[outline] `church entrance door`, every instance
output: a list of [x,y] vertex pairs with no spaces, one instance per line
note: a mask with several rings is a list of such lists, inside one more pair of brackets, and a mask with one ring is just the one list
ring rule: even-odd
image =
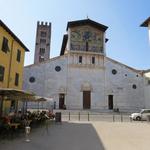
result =
[[91,91],[83,91],[83,109],[90,109],[91,107]]
[[108,109],[112,110],[113,108],[113,95],[108,95]]
[[60,94],[59,95],[59,109],[63,109],[64,107],[65,96],[66,95],[62,93]]

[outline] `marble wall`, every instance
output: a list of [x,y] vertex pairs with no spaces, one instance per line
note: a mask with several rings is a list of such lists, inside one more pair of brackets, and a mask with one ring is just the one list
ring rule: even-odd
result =
[[[83,91],[91,91],[91,109],[99,109],[108,110],[108,95],[113,95],[114,108],[118,108],[122,110],[133,110],[137,109],[144,108],[144,78],[141,73],[133,69],[115,61],[102,55],[98,54],[92,54],[87,52],[83,53],[77,52],[69,52],[69,53],[49,60],[49,61],[36,65],[28,66],[24,68],[24,87],[23,85],[24,90],[29,90],[34,92],[38,95],[53,98],[57,105],[57,109],[59,106],[59,93],[65,93],[65,103],[68,109],[83,109]],[[82,56],[83,62],[79,64],[79,56]],[[95,57],[95,64],[92,64],[91,59],[93,57]],[[35,78],[35,82],[30,82],[31,77]]]

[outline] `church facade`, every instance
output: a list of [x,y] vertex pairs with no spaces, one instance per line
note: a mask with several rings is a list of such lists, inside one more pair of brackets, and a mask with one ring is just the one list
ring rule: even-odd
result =
[[144,89],[145,82],[145,78],[142,71],[132,68],[114,60],[106,56],[106,50],[105,45],[108,40],[106,37],[106,31],[108,27],[96,22],[89,19],[83,20],[68,22],[67,27],[67,32],[64,36],[60,53],[60,56],[24,67],[24,84],[23,86],[24,90],[28,90],[33,92],[41,96],[52,98],[56,103],[56,107],[60,109],[64,109],[64,105],[68,109],[90,109],[111,110],[115,109],[124,110],[134,110],[138,109],[145,108]]

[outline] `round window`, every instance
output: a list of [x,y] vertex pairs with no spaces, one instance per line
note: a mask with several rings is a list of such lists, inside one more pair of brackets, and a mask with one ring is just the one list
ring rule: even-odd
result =
[[113,75],[117,74],[117,70],[113,69],[112,72]]
[[134,83],[132,86],[133,89],[136,89],[137,87]]
[[29,80],[29,82],[34,83],[35,81],[35,77],[30,77]]
[[55,69],[57,72],[61,71],[61,67],[60,66],[56,66]]

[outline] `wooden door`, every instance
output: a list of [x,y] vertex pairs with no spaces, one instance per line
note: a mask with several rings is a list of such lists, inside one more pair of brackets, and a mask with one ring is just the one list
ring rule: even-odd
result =
[[113,108],[113,95],[108,95],[108,109],[112,110]]
[[89,91],[83,91],[83,109],[90,109],[91,107],[91,92]]
[[59,109],[63,109],[64,107],[65,95],[63,94],[59,94]]

